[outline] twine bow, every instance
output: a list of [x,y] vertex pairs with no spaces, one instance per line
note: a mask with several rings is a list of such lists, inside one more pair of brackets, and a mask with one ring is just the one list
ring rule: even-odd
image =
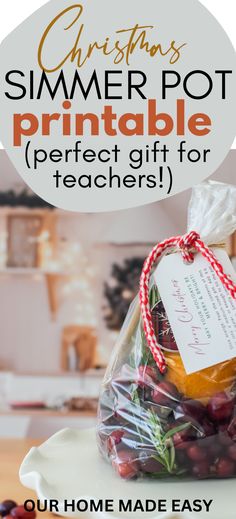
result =
[[158,344],[153,325],[151,311],[149,303],[149,282],[152,269],[155,263],[168,253],[177,249],[182,253],[183,260],[188,263],[194,262],[194,252],[199,252],[209,263],[222,283],[233,299],[236,299],[236,285],[233,281],[230,276],[225,273],[221,264],[210,248],[205,245],[197,232],[192,231],[184,236],[172,237],[157,244],[152,250],[144,263],[140,279],[140,288],[139,293],[140,305],[144,331],[148,345],[159,370],[163,374],[166,370],[166,361],[160,345]]

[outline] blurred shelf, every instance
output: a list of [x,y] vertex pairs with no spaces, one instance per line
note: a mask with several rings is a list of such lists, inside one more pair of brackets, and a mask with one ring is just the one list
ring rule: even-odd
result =
[[151,248],[155,246],[156,242],[137,241],[135,242],[114,242],[108,241],[110,242],[106,242],[100,241],[102,242],[95,242],[95,247],[100,249],[105,248],[113,247],[118,248],[127,248],[129,249],[137,247],[144,248]]
[[84,372],[76,371],[68,371],[46,372],[32,372],[16,371],[0,370],[0,375],[4,374],[12,376],[21,377],[42,377],[49,378],[47,377],[53,378],[60,377],[65,378],[69,377],[76,378],[84,378],[97,377],[102,378],[104,375],[106,370],[106,366],[95,369],[91,369]]
[[77,275],[63,271],[56,271],[44,270],[36,267],[34,268],[23,268],[7,267],[3,267],[5,268],[0,268],[0,274],[15,275],[21,275],[19,276],[26,275],[45,275],[60,276],[64,276]]
[[96,417],[96,411],[88,410],[74,411],[46,409],[21,409],[17,410],[13,409],[8,409],[6,410],[0,410],[0,416],[27,416],[34,417],[49,418],[47,417],[54,418],[61,417],[61,418],[65,417],[70,418],[79,418]]
[[52,209],[45,207],[46,208],[41,208],[21,206],[11,206],[3,205],[5,206],[0,206],[0,217],[1,215],[18,214],[30,214],[28,213],[41,214],[49,213],[51,214],[55,212],[55,211],[52,207]]
[[[30,214],[39,215],[44,215],[48,214],[57,216],[62,217],[60,216],[65,217],[77,216],[80,214],[76,211],[64,210],[57,208],[52,207],[52,208],[47,207],[43,208],[20,206],[0,206],[0,216],[6,216],[11,214],[18,215],[26,214],[26,215]],[[88,216],[93,215],[93,213],[88,213]]]

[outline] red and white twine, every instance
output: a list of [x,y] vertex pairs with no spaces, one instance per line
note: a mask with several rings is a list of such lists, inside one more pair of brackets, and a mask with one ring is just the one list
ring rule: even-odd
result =
[[201,239],[198,233],[193,231],[184,236],[180,236],[172,237],[161,242],[154,247],[147,258],[144,264],[140,279],[140,289],[139,293],[141,312],[144,330],[148,345],[159,369],[162,374],[166,371],[166,361],[160,345],[158,344],[153,325],[151,311],[149,303],[149,285],[150,277],[154,264],[163,256],[167,253],[177,249],[181,251],[184,261],[191,264],[194,260],[194,255],[193,251],[201,253],[204,258],[208,261],[218,277],[233,299],[236,299],[236,285],[232,280],[230,276],[225,273],[221,264],[209,247],[207,247]]

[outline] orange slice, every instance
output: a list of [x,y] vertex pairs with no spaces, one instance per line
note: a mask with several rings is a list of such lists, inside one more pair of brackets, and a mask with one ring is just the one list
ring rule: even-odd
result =
[[231,389],[232,385],[236,382],[236,358],[216,365],[192,374],[187,375],[182,361],[180,355],[177,353],[173,353],[165,352],[165,357],[167,362],[168,368],[166,379],[176,385],[179,391],[189,398],[194,399],[204,399],[208,400],[210,397],[219,392]]

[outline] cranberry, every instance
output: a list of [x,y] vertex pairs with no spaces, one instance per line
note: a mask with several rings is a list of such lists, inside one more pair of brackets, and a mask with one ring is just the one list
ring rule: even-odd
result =
[[174,428],[180,426],[185,426],[184,429],[180,430],[181,431],[175,433],[172,438],[176,449],[180,449],[185,450],[183,449],[187,448],[192,445],[195,440],[200,436],[201,438],[201,432],[198,428],[198,424],[193,420],[189,421],[188,417],[184,417],[184,419],[179,419],[175,421],[170,428]]
[[220,434],[219,435],[219,440],[221,444],[222,445],[227,447],[228,446],[232,445],[232,440],[228,434],[226,433],[222,433]]
[[0,504],[0,515],[3,517],[8,516],[6,515],[10,514],[11,510],[17,506],[17,503],[15,501],[11,500],[5,500],[1,503]]
[[231,460],[230,459],[225,457],[226,458],[220,458],[216,465],[216,471],[218,476],[223,477],[229,477],[233,475],[235,471],[235,463]]
[[112,432],[109,436],[107,440],[107,444],[108,452],[111,452],[114,447],[120,443],[122,438],[124,434],[124,430],[123,432],[120,428],[120,430],[116,430]]
[[137,468],[134,463],[130,464],[131,463],[121,463],[116,467],[117,471],[121,478],[126,479],[132,479],[136,477],[137,475]]
[[209,472],[210,468],[208,462],[205,460],[195,464],[192,469],[192,471],[193,475],[200,479],[206,478],[209,476]]
[[227,433],[228,427],[229,427],[229,423],[227,422],[221,422],[223,423],[219,423],[217,427],[219,433]]
[[206,459],[207,455],[206,451],[197,445],[192,445],[194,446],[189,447],[187,453],[189,458],[194,461],[200,462]]
[[172,404],[173,400],[176,401],[179,399],[179,394],[177,389],[175,385],[169,382],[162,381],[159,385],[156,385],[151,394],[152,401],[156,404],[165,406],[170,405]]
[[228,452],[229,456],[232,460],[236,461],[236,445],[234,444],[232,445],[228,448]]
[[215,443],[210,444],[208,448],[209,448],[209,453],[212,458],[214,458],[218,457],[220,453],[222,450],[222,445],[218,444],[220,443],[213,442]]
[[128,431],[126,429],[125,433],[122,438],[120,443],[116,445],[117,452],[119,450],[123,451],[124,450],[132,451],[135,453],[136,450],[140,448],[140,438],[136,431],[131,431],[130,426]]
[[215,426],[206,418],[205,417],[201,424],[204,432],[205,436],[209,437],[210,436],[214,436],[216,432]]
[[236,416],[232,421],[228,427],[228,433],[232,440],[235,441],[236,441]]
[[135,382],[140,388],[151,387],[149,386],[154,387],[157,382],[157,372],[155,368],[151,366],[143,365],[141,365],[138,369],[137,378],[136,378]]
[[35,519],[36,517],[36,512],[34,511],[26,511],[23,505],[19,506],[17,506],[11,510],[11,517],[13,517],[16,519]]
[[177,450],[184,450],[188,448],[190,439],[189,441],[188,435],[185,429],[174,434],[172,438],[174,445]]
[[139,456],[139,461],[141,469],[144,473],[156,473],[160,472],[163,468],[163,467],[156,459],[152,457],[150,453],[143,451],[145,452],[141,452]]
[[206,409],[204,405],[199,401],[195,400],[186,400],[182,402],[182,407],[185,415],[192,417],[196,420],[200,422],[203,420],[206,415]]
[[184,450],[177,450],[176,448],[176,458],[178,465],[184,466],[188,463],[188,459],[186,457],[186,450],[182,449]]
[[116,458],[113,459],[112,464],[114,468],[122,478],[127,479],[131,479],[138,475],[138,463],[133,452],[129,451],[121,450],[117,453]]
[[234,403],[233,399],[224,392],[220,392],[213,396],[210,400],[207,407],[208,414],[211,419],[216,422],[225,422],[231,418],[233,413],[234,407]]

